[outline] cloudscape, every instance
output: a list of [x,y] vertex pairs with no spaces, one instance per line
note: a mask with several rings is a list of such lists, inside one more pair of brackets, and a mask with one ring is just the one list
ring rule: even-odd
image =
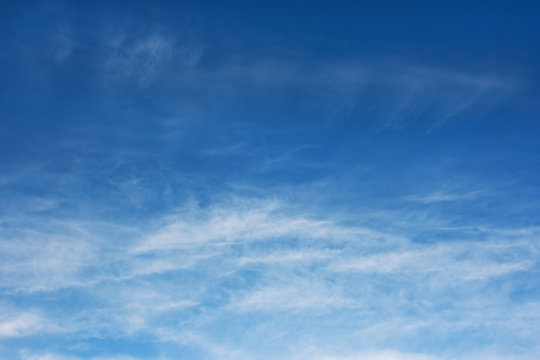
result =
[[0,14],[0,359],[27,360],[266,360],[534,360],[540,355],[540,38],[539,5],[533,2],[323,1],[214,2],[152,1],[71,2],[57,1],[2,2]]

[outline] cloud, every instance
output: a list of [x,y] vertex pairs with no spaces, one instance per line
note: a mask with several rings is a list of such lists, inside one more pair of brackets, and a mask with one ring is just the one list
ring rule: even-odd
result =
[[410,195],[403,198],[408,201],[421,203],[426,204],[445,202],[463,201],[474,200],[485,193],[482,191],[473,191],[462,193],[454,193],[448,192],[437,191],[424,195]]
[[452,357],[446,356],[436,356],[407,352],[402,352],[391,350],[386,350],[384,351],[377,351],[361,353],[355,355],[345,356],[326,356],[309,358],[312,360],[451,360],[472,360],[476,359],[481,360],[533,360],[533,357],[526,356],[504,355],[486,352],[487,353],[477,353],[473,355],[467,356]]
[[67,356],[62,355],[58,354],[47,353],[45,354],[24,354],[21,358],[25,360],[78,360],[81,359],[77,357]]
[[11,337],[24,337],[34,335],[61,331],[59,327],[38,312],[34,311],[21,311],[5,307],[2,309],[4,313],[0,319],[0,337],[8,338]]
[[[170,343],[197,348],[215,358],[240,356],[249,359],[253,348],[249,341],[235,344],[231,339],[215,337],[213,330],[234,319],[234,330],[254,332],[253,336],[265,338],[292,331],[290,325],[303,334],[302,339],[279,337],[275,343],[286,347],[285,353],[293,357],[290,348],[307,339],[316,341],[326,337],[329,344],[351,343],[346,354],[351,358],[368,342],[375,352],[358,354],[378,358],[414,359],[417,354],[376,352],[387,348],[406,349],[405,344],[418,337],[435,341],[440,336],[453,336],[488,327],[495,338],[511,329],[513,338],[529,342],[538,326],[538,318],[529,315],[536,312],[538,305],[533,296],[527,301],[512,300],[516,291],[533,286],[539,249],[534,240],[538,235],[538,228],[499,228],[476,226],[474,240],[459,238],[470,229],[451,228],[449,241],[415,241],[415,231],[425,231],[433,225],[423,217],[418,218],[419,226],[396,227],[405,214],[396,211],[373,223],[373,214],[356,214],[357,222],[346,216],[302,208],[281,198],[228,197],[203,206],[192,201],[172,213],[130,226],[95,221],[67,220],[51,222],[2,221],[2,253],[5,259],[0,268],[4,279],[13,279],[3,283],[3,293],[10,302],[22,296],[33,299],[41,311],[2,319],[2,331],[5,336],[24,337],[53,330],[45,323],[52,317],[65,334],[77,334],[78,339],[136,339],[143,336],[153,344]],[[338,353],[325,352],[308,358],[339,358]],[[40,309],[43,298],[50,298],[49,307]],[[86,299],[83,303],[70,300],[75,295]],[[436,222],[439,231],[445,231],[440,222]],[[255,327],[252,319],[262,319]],[[267,354],[278,354],[273,347]],[[194,337],[177,334],[202,334]]]
[[[363,256],[345,258],[335,262],[330,268],[335,271],[356,272],[371,274],[407,274],[411,276],[422,276],[437,277],[441,283],[458,280],[464,281],[475,280],[485,280],[493,277],[506,275],[513,272],[530,270],[535,266],[535,259],[539,252],[539,248],[532,248],[528,242],[517,243],[509,241],[502,241],[498,243],[456,243],[449,245],[428,245],[422,246],[410,244],[404,247],[400,246],[389,251]],[[532,251],[529,256],[524,255],[527,251]]]
[[239,258],[238,263],[241,266],[252,264],[269,264],[267,265],[278,264],[285,267],[289,262],[290,264],[306,262],[310,263],[316,261],[323,261],[337,256],[342,251],[336,250],[328,250],[302,249],[304,250],[280,251],[268,253],[260,255],[250,255]]
[[[484,140],[472,146],[482,154],[469,158],[466,150],[441,168],[449,144],[466,133],[458,126],[439,133],[443,150],[425,157],[421,150],[435,144],[424,131],[456,121],[475,121],[500,106],[511,112],[503,102],[519,92],[520,80],[493,70],[471,70],[354,56],[309,58],[280,51],[281,44],[266,50],[245,48],[245,41],[213,34],[220,21],[193,38],[189,11],[178,19],[145,3],[126,12],[124,7],[84,9],[52,16],[41,11],[25,11],[5,24],[8,36],[15,25],[25,30],[12,37],[14,44],[26,37],[25,45],[8,47],[6,62],[11,84],[6,110],[14,122],[7,125],[6,163],[0,176],[1,199],[0,210],[0,357],[40,360],[107,359],[105,352],[116,353],[109,360],[165,357],[210,359],[443,360],[473,358],[515,358],[538,355],[537,335],[540,331],[538,227],[534,227],[534,185],[516,196],[488,193],[500,180],[476,178],[473,184],[450,182],[481,159],[489,175],[514,169],[503,177],[526,187],[534,172],[528,159],[510,166],[506,151]],[[491,204],[509,205],[513,219],[504,218],[506,209],[488,209]],[[530,144],[525,142],[510,158],[525,154]],[[398,178],[413,167],[414,182]],[[161,24],[143,19],[148,9]],[[493,130],[486,121],[472,131]],[[418,188],[406,194],[399,192],[412,184]],[[410,129],[399,136],[387,130]],[[393,147],[406,148],[402,158]],[[510,128],[514,136],[525,128]],[[103,10],[115,21],[105,21]]]
[[170,38],[157,33],[148,34],[135,39],[126,35],[126,34],[122,33],[111,40],[110,51],[105,60],[105,67],[112,76],[120,80],[133,80],[139,87],[145,87],[152,81],[162,74],[165,69],[165,65],[171,58],[174,49],[173,42]]
[[231,202],[235,205],[222,206],[215,206],[207,210],[192,208],[168,219],[166,223],[132,249],[133,253],[138,254],[175,249],[182,249],[207,245],[222,246],[245,242],[260,241],[267,239],[286,238],[311,239],[332,237],[336,241],[344,240],[356,236],[375,237],[377,233],[366,229],[344,227],[326,220],[317,220],[295,213],[292,208],[289,212],[284,205],[272,200],[261,201],[243,200],[239,199]]
[[221,102],[232,103],[237,99],[249,98],[254,91],[258,94],[262,92],[269,103],[287,103],[287,94],[294,91],[296,107],[311,114],[315,112],[331,120],[361,118],[368,122],[374,118],[380,127],[399,129],[421,121],[429,124],[431,128],[443,125],[465,112],[473,109],[482,112],[497,105],[497,101],[505,99],[519,86],[518,81],[495,74],[460,71],[450,68],[441,68],[429,66],[420,66],[402,61],[354,61],[302,64],[275,58],[245,61],[239,60],[224,61],[213,68],[194,67],[176,83],[181,87],[202,90],[207,94],[218,94]]
[[80,271],[93,261],[94,252],[89,243],[76,238],[72,238],[63,234],[42,233],[34,231],[28,231],[23,236],[11,241],[1,241],[0,246],[3,261],[0,267],[0,271],[6,278],[2,285],[4,291],[21,291],[25,292],[48,291],[71,285],[77,285],[80,281]]
[[397,102],[390,106],[391,111],[383,115],[382,121],[388,126],[395,126],[399,127],[406,126],[407,123],[416,121],[428,114],[434,119],[433,126],[440,126],[456,116],[474,106],[494,106],[492,99],[506,95],[516,86],[515,82],[496,75],[466,73],[451,69],[413,66],[401,68],[399,66],[390,72],[386,81],[391,85],[391,91],[396,92]]
[[230,308],[235,311],[241,312],[260,311],[303,311],[322,310],[336,308],[340,309],[347,308],[355,308],[357,305],[354,299],[348,299],[343,296],[341,290],[335,287],[331,288],[321,280],[310,280],[295,278],[297,279],[275,282],[268,286],[265,286],[249,291],[237,300],[233,299],[230,304]]
[[57,63],[61,63],[69,59],[75,49],[77,44],[77,40],[71,29],[64,27],[55,32],[51,37],[49,51],[53,52],[54,59]]
[[118,247],[123,246],[110,241],[110,238],[132,236],[136,233],[134,229],[120,225],[98,221],[86,221],[78,219],[59,219],[53,220],[45,216],[32,216],[22,213],[14,217],[0,219],[0,273],[4,279],[0,288],[7,293],[30,293],[54,291],[67,287],[85,287],[96,283],[102,277],[112,276],[106,272],[111,270],[112,261],[119,261]]
[[202,335],[191,331],[184,331],[174,332],[164,329],[158,329],[157,333],[160,341],[176,343],[184,346],[187,345],[196,346],[201,349],[207,354],[205,358],[212,359],[237,360],[254,360],[254,357],[239,349],[217,343],[208,339]]
[[[68,356],[56,353],[32,354],[28,353],[24,353],[21,359],[24,360],[80,360],[84,359],[93,360],[135,360],[139,358],[128,356],[121,356],[123,355],[118,356],[92,357],[88,358],[86,357]],[[163,359],[162,357],[158,359]]]
[[43,320],[40,316],[30,313],[25,314],[21,314],[13,318],[8,319],[0,322],[0,336],[7,337],[15,337],[27,335],[38,331],[43,328],[44,324]]
[[340,357],[326,356],[321,357],[313,358],[313,360],[376,360],[442,360],[443,358],[434,357],[422,354],[408,353],[401,352],[395,351],[381,351],[379,352],[369,352],[361,354],[349,356]]

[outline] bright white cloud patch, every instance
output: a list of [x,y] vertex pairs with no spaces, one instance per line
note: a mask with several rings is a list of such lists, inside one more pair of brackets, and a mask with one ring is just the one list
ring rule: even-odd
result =
[[45,322],[43,318],[36,314],[30,313],[24,313],[22,314],[17,314],[13,317],[9,317],[4,319],[0,324],[0,336],[5,337],[17,337],[31,335],[32,333],[41,332],[45,327]]

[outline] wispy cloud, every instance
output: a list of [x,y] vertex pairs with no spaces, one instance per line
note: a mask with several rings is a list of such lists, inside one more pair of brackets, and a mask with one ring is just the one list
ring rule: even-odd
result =
[[[131,2],[130,6],[69,4],[63,0],[34,5],[3,4],[0,25],[3,46],[0,125],[0,358],[20,360],[253,359],[344,360],[533,360],[540,351],[540,252],[538,219],[538,165],[535,117],[536,97],[531,53],[500,59],[502,42],[489,40],[474,54],[458,54],[479,42],[463,37],[478,24],[469,24],[448,38],[447,29],[425,36],[426,25],[434,31],[439,10],[405,31],[399,44],[385,22],[396,22],[384,7],[348,13],[332,6],[329,17],[344,22],[329,32],[315,19],[326,12],[321,4],[301,8],[302,17],[290,9],[224,6],[209,15],[207,7]],[[525,49],[500,36],[500,21],[492,21],[497,9],[481,22],[512,50]],[[271,16],[283,17],[295,26],[275,27]],[[438,35],[444,35],[443,52],[430,49]],[[521,24],[510,35],[530,33],[531,24]],[[444,18],[454,15],[451,8],[439,12]]]
[[[395,248],[390,251],[356,258],[338,261],[334,268],[338,271],[345,271],[369,273],[404,274],[427,276],[438,276],[440,285],[445,277],[447,281],[464,280],[480,280],[495,276],[501,276],[509,273],[531,269],[535,266],[535,259],[539,252],[538,248],[533,246],[528,242],[517,243],[513,241],[505,241],[498,243],[465,243],[461,242],[448,245],[416,245],[412,244]],[[531,256],[522,256],[528,252]]]
[[36,332],[40,332],[44,327],[45,321],[38,315],[31,313],[26,313],[24,314],[20,314],[12,318],[4,319],[0,324],[0,336],[7,337],[12,337],[25,336]]
[[9,240],[4,238],[0,245],[3,262],[0,268],[0,272],[8,279],[2,282],[3,291],[46,291],[69,285],[77,284],[81,279],[81,271],[84,267],[93,264],[95,252],[90,243],[81,239],[79,234],[75,231],[66,229],[71,236],[61,232],[60,234],[48,231],[42,232],[32,229],[12,236]]
[[238,260],[239,265],[260,264],[280,264],[285,267],[289,263],[307,262],[310,263],[316,261],[322,261],[338,256],[341,251],[339,250],[327,250],[309,249],[310,248],[301,250],[297,249],[287,251],[283,250],[269,253],[249,255],[242,257]]
[[322,310],[336,308],[340,309],[345,308],[353,308],[357,306],[356,300],[344,297],[341,290],[335,286],[331,287],[321,279],[309,280],[296,278],[287,280],[282,279],[274,282],[270,285],[261,287],[248,292],[238,299],[232,299],[230,306],[233,311],[245,312],[260,311],[303,311]]
[[318,220],[306,217],[301,214],[295,214],[294,209],[289,210],[277,201],[247,201],[239,199],[235,205],[223,207],[214,207],[207,210],[190,209],[170,218],[156,233],[149,236],[133,249],[133,253],[143,253],[155,251],[196,247],[208,244],[219,246],[269,239],[282,238],[324,238],[333,237],[337,241],[361,234],[373,237],[375,233],[367,229],[343,227],[326,220]]
[[57,325],[50,319],[43,315],[40,310],[19,310],[15,308],[3,306],[1,310],[3,313],[0,317],[0,338],[16,338],[42,334],[63,332],[62,328]]
[[[538,305],[533,297],[527,306],[513,302],[511,293],[520,289],[511,279],[524,275],[524,281],[530,285],[540,251],[533,240],[538,234],[537,228],[503,229],[478,226],[484,240],[459,240],[460,230],[453,229],[452,234],[459,237],[447,242],[417,242],[412,239],[409,228],[395,227],[392,222],[400,222],[400,213],[385,217],[386,226],[363,226],[337,216],[308,211],[278,198],[237,198],[202,206],[193,202],[160,219],[153,219],[130,230],[119,226],[72,220],[47,227],[42,224],[31,230],[15,229],[11,236],[21,240],[15,249],[6,240],[2,244],[2,252],[7,260],[0,268],[4,277],[15,280],[3,283],[3,292],[9,299],[22,293],[39,298],[43,294],[60,294],[61,289],[78,292],[91,299],[92,307],[72,305],[69,312],[55,319],[65,333],[76,333],[83,338],[133,338],[143,335],[159,343],[171,343],[203,349],[213,358],[250,357],[250,346],[232,346],[231,342],[209,337],[177,337],[179,333],[200,333],[232,316],[241,324],[253,316],[303,316],[341,334],[341,330],[332,326],[332,316],[351,315],[340,324],[351,329],[344,338],[362,345],[368,337],[376,349],[384,349],[389,344],[400,344],[419,334],[460,333],[476,328],[490,326],[496,333],[512,328],[516,337],[529,341],[539,319],[522,315],[536,311]],[[3,335],[25,337],[50,331],[44,321],[50,314],[17,316],[4,319],[1,326]],[[363,355],[379,358],[414,359],[415,354],[375,352]],[[277,323],[258,329],[261,336],[286,330]],[[315,358],[340,358],[330,352]],[[306,329],[306,339],[318,337]],[[506,289],[500,293],[493,290],[499,287]],[[298,343],[290,339],[290,347]]]
[[476,191],[471,191],[462,193],[437,191],[429,193],[425,195],[411,195],[403,198],[408,201],[421,203],[426,204],[436,203],[443,202],[464,201],[473,200],[485,194],[485,192],[480,190]]
[[254,357],[241,350],[214,342],[195,332],[191,331],[186,331],[172,332],[166,329],[158,329],[156,333],[160,340],[159,341],[176,343],[182,345],[194,345],[204,350],[206,354],[207,358],[231,360],[235,359],[244,360],[252,360]]
[[[21,356],[21,360],[79,360],[84,358],[74,356],[67,356],[56,353],[32,354],[26,353]],[[109,356],[103,357],[92,357],[88,359],[95,360],[136,360],[137,358],[129,356]]]
[[[516,80],[505,78],[496,74],[482,74],[462,72],[453,69],[414,65],[403,61],[384,62],[378,61],[366,62],[352,61],[340,63],[323,63],[307,66],[276,59],[262,59],[258,61],[234,62],[224,63],[215,69],[194,68],[179,82],[183,86],[200,88],[212,83],[211,93],[220,93],[226,99],[234,101],[235,97],[249,97],[252,88],[267,92],[267,97],[275,100],[280,98],[280,93],[285,94],[289,91],[295,91],[297,101],[302,107],[323,110],[326,116],[346,118],[356,116],[376,118],[380,126],[397,129],[402,128],[419,121],[428,121],[433,126],[441,126],[451,119],[474,107],[488,109],[495,105],[494,99],[502,99],[512,93],[518,85]],[[371,105],[374,101],[380,105],[375,108]]]
[[372,352],[368,352],[354,355],[346,356],[337,356],[321,355],[310,358],[316,360],[358,360],[362,359],[369,360],[441,360],[443,359],[421,354],[409,353],[387,350],[389,351]]
[[110,52],[105,59],[105,67],[110,73],[114,77],[121,80],[133,80],[139,87],[145,87],[152,81],[162,74],[167,63],[172,57],[174,48],[174,43],[172,39],[156,32],[136,38],[134,38],[123,33],[115,36],[110,43]]

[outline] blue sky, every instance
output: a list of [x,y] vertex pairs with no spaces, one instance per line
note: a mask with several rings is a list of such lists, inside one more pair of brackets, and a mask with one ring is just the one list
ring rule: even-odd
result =
[[0,359],[34,360],[232,359],[351,360],[526,360],[538,357],[540,325],[540,103],[540,39],[539,6],[533,2],[260,2],[49,2],[6,2],[0,5]]

